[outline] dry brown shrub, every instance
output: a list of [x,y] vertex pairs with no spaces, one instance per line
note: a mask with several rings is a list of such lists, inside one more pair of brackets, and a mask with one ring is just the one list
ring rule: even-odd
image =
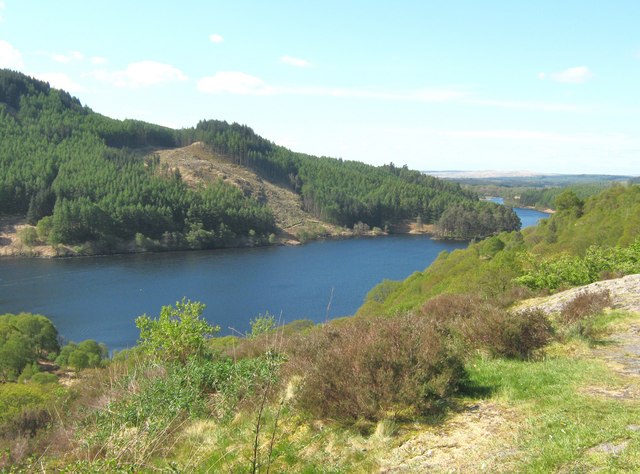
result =
[[359,419],[375,420],[394,414],[424,412],[435,407],[438,401],[455,392],[464,377],[464,369],[461,357],[455,352],[446,334],[426,319],[418,316],[401,316],[390,319],[374,318],[359,318],[337,325],[330,325],[299,338],[289,349],[291,355],[287,370],[304,377],[297,399],[301,407],[316,416],[352,422]]
[[560,314],[561,320],[565,325],[570,325],[595,315],[601,312],[606,308],[610,306],[612,302],[609,290],[603,290],[595,292],[583,292],[579,294],[563,306]]
[[542,311],[510,312],[499,305],[478,296],[468,295],[442,295],[427,302],[421,309],[422,316],[440,327],[446,327],[449,333],[457,339],[459,344],[468,351],[476,349],[484,350],[495,356],[525,359],[530,358],[536,350],[547,344],[553,335],[551,323]]

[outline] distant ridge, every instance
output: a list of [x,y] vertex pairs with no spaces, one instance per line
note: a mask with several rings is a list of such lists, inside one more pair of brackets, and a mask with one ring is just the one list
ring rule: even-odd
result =
[[533,172],[525,170],[511,171],[487,170],[426,170],[422,173],[440,178],[449,179],[480,179],[503,178],[538,178],[553,177],[576,178],[583,180],[591,178],[599,180],[609,180],[613,181],[631,179],[635,176],[627,175],[613,175],[591,174],[571,174],[542,172]]
[[441,170],[435,171],[432,170],[428,171],[422,171],[426,174],[441,178],[484,178],[507,177],[524,177],[547,176],[557,175],[553,173],[536,173],[524,170],[518,171],[479,170],[474,170],[470,171],[466,170]]

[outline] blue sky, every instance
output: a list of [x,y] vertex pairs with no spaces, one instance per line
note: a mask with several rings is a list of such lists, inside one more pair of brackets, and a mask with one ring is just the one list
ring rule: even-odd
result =
[[392,162],[423,170],[528,170],[538,172],[640,174],[640,0],[470,1],[392,1],[273,1],[211,0],[206,1],[0,0],[0,66],[22,71],[69,91],[95,111],[116,118],[133,118],[174,127],[193,127],[200,119],[217,119],[249,125],[260,135],[296,151],[380,164]]

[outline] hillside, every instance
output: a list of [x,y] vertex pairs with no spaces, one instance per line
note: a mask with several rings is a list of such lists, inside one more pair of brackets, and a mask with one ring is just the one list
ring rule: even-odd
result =
[[[636,472],[640,468],[639,403],[640,313],[608,309],[603,306],[640,308],[640,275],[601,283],[597,290],[610,290],[611,302],[588,310],[580,317],[590,332],[576,333],[577,326],[563,323],[564,307],[556,308],[549,299],[523,302],[524,307],[543,307],[557,334],[524,359],[492,355],[484,349],[465,350],[465,381],[445,398],[431,392],[436,401],[424,413],[395,402],[371,418],[348,415],[352,402],[367,407],[370,400],[357,398],[366,383],[387,376],[375,349],[383,348],[392,365],[404,360],[392,347],[406,340],[389,331],[394,321],[381,318],[371,323],[383,334],[374,341],[366,320],[343,321],[313,328],[304,323],[270,334],[274,321],[262,320],[245,340],[213,339],[214,347],[233,349],[234,360],[216,352],[211,356],[198,340],[184,338],[169,345],[157,336],[170,337],[171,329],[162,325],[165,317],[183,315],[180,325],[193,325],[187,334],[217,329],[185,317],[198,305],[184,302],[162,309],[159,319],[143,316],[136,321],[141,331],[141,346],[110,361],[83,362],[71,353],[103,350],[93,341],[65,346],[56,361],[64,370],[42,361],[39,371],[24,370],[19,383],[0,383],[0,448],[0,469],[31,473],[34,469],[70,472],[96,472],[177,470],[183,472],[381,472],[390,473],[439,472],[561,472],[607,468],[614,472]],[[323,365],[307,366],[307,374],[292,376],[291,369],[317,351],[317,357],[328,351],[326,381],[339,382],[329,390],[344,391],[345,398],[323,400],[321,411],[334,405],[338,410],[322,416],[310,402],[319,401],[308,389],[326,391],[329,387],[314,385]],[[33,325],[3,324],[4,319],[32,318],[47,323],[43,317],[0,315],[0,333],[29,344],[15,329],[33,332]],[[375,373],[372,380],[362,371],[345,373],[343,363],[359,365],[372,342],[368,369]],[[402,333],[410,346],[417,341],[415,324]],[[395,387],[368,385],[375,395]],[[572,289],[573,296],[591,294],[593,288]],[[342,357],[331,344],[342,344]],[[48,322],[49,335],[57,335]],[[0,370],[8,360],[0,357]],[[356,393],[347,389],[355,383]]]
[[521,286],[517,279],[524,275],[539,276],[555,282],[552,287],[538,286],[536,290],[555,290],[562,285],[575,286],[597,280],[601,276],[634,272],[615,267],[614,256],[606,253],[614,247],[627,248],[637,262],[640,258],[635,254],[640,230],[640,185],[617,185],[583,201],[573,195],[557,212],[534,227],[515,233],[504,233],[470,245],[467,249],[441,254],[431,266],[424,271],[415,273],[403,282],[386,281],[371,290],[364,305],[359,309],[358,314],[396,314],[419,308],[431,298],[444,293],[451,294],[478,293],[507,305],[529,290]]
[[377,227],[379,232],[413,220],[425,225],[437,223],[445,211],[454,205],[486,208],[490,226],[474,226],[473,236],[462,235],[454,229],[454,235],[465,238],[478,237],[518,226],[514,213],[508,210],[498,212],[495,204],[479,203],[477,195],[455,184],[391,164],[379,167],[343,160],[295,153],[255,134],[248,126],[213,120],[200,121],[195,127],[177,130],[134,120],[117,121],[98,114],[67,93],[16,72],[0,70],[0,126],[4,132],[0,152],[0,214],[23,217],[33,226],[20,237],[28,253],[44,243],[55,247],[57,252],[106,253],[125,251],[214,248],[249,245],[264,245],[275,241],[272,235],[283,231],[285,239],[293,237],[302,240],[326,234],[358,233]]
[[236,187],[242,191],[245,196],[253,198],[265,205],[272,211],[278,231],[278,238],[287,243],[294,243],[318,236],[351,236],[355,234],[353,230],[322,221],[305,210],[302,197],[287,187],[279,185],[262,177],[255,171],[250,168],[236,164],[232,159],[216,152],[212,147],[200,141],[184,147],[154,150],[151,155],[157,155],[160,159],[160,164],[172,170],[178,169],[182,178],[187,185],[194,188],[219,180]]

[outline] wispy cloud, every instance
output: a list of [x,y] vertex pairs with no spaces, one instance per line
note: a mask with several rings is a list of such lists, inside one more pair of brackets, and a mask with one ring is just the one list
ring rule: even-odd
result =
[[198,82],[198,90],[205,93],[216,94],[226,93],[230,94],[262,96],[273,95],[289,95],[335,97],[372,99],[402,101],[429,102],[442,102],[456,100],[466,96],[466,92],[455,89],[439,88],[402,91],[390,91],[361,88],[335,88],[320,86],[274,86],[269,84],[261,78],[237,71],[221,71],[211,76],[202,78]]
[[0,0],[0,22],[4,21],[3,20],[3,12],[5,8],[5,2],[2,0]]
[[293,66],[301,68],[311,67],[311,63],[307,60],[291,56],[286,55],[281,57],[280,61],[283,63]]
[[18,70],[24,68],[24,64],[21,53],[9,43],[3,40],[0,40],[0,67],[5,68],[14,69]]
[[538,78],[544,80],[548,78],[556,82],[572,84],[580,84],[586,82],[594,76],[587,66],[579,66],[568,68],[562,71],[550,73],[541,72],[537,74]]
[[227,93],[241,95],[252,95],[256,96],[265,95],[274,95],[275,89],[269,86],[261,79],[241,72],[227,71],[217,73],[213,76],[201,78],[198,82],[197,87],[199,91],[211,94]]
[[482,106],[522,110],[537,111],[579,112],[588,110],[587,107],[568,104],[541,102],[517,101],[491,100],[475,99],[465,100],[465,103]]
[[102,69],[91,72],[89,75],[101,81],[109,83],[118,88],[140,88],[153,86],[166,83],[186,81],[188,78],[183,72],[171,65],[152,61],[140,61],[128,65],[127,69],[120,71],[109,71]]
[[580,144],[607,144],[620,143],[628,140],[629,137],[623,134],[567,134],[552,132],[533,130],[516,130],[504,129],[482,130],[456,130],[434,129],[427,132],[428,133],[446,138],[461,139],[486,140],[506,140],[529,141],[558,142]]
[[103,65],[107,63],[108,62],[106,58],[99,56],[93,56],[91,59],[91,63],[95,65]]
[[61,63],[66,64],[73,62],[79,62],[84,60],[84,56],[81,52],[77,51],[72,51],[65,54],[52,54],[51,57],[54,61]]
[[209,36],[210,42],[218,44],[224,42],[224,38],[222,35],[215,33]]
[[64,73],[59,73],[54,72],[50,73],[41,73],[33,74],[36,78],[49,83],[52,87],[62,89],[69,92],[76,93],[81,92],[85,90],[85,88],[71,79],[68,75]]

